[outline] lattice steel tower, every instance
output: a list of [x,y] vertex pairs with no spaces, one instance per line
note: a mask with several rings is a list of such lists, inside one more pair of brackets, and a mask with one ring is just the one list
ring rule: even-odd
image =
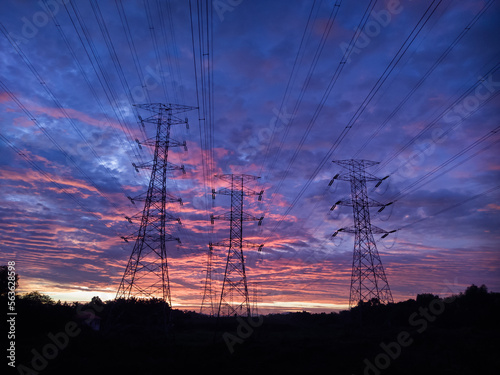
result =
[[216,313],[216,309],[214,301],[214,292],[212,282],[212,266],[213,250],[212,243],[210,243],[208,252],[207,257],[207,263],[205,283],[204,288],[204,292],[201,305],[200,312],[201,314],[206,313],[211,316],[214,316]]
[[153,114],[146,118],[139,117],[143,127],[147,124],[153,124],[156,128],[156,135],[140,143],[137,139],[138,144],[153,147],[154,151],[153,161],[137,165],[133,162],[133,166],[138,173],[140,168],[151,170],[149,185],[146,192],[135,197],[128,197],[134,205],[136,201],[144,201],[144,207],[141,213],[131,218],[125,217],[131,224],[134,219],[140,220],[140,227],[134,235],[127,237],[122,237],[127,243],[129,239],[135,239],[135,243],[119,287],[116,298],[161,298],[171,306],[171,300],[167,256],[167,242],[177,240],[180,244],[180,239],[172,236],[168,223],[177,221],[180,225],[180,220],[167,212],[167,204],[177,202],[182,205],[182,199],[176,197],[167,192],[167,186],[168,174],[172,171],[181,170],[185,173],[184,166],[178,166],[168,162],[169,148],[182,146],[187,150],[185,141],[180,142],[170,138],[172,125],[183,124],[188,125],[187,119],[180,119],[175,115],[195,109],[194,107],[172,104],[153,103],[134,105]]
[[353,160],[339,160],[333,162],[347,169],[348,173],[338,174],[334,176],[329,185],[336,179],[347,181],[351,183],[351,199],[341,200],[332,205],[331,211],[338,205],[353,206],[354,226],[338,229],[332,237],[343,231],[355,234],[350,293],[349,306],[354,308],[360,301],[367,302],[374,298],[383,303],[393,302],[392,295],[372,233],[383,233],[382,238],[395,231],[385,231],[371,224],[369,207],[380,206],[379,212],[392,203],[383,204],[368,197],[366,181],[378,181],[377,188],[387,177],[379,178],[366,172],[365,168],[378,164],[378,162],[351,159]]
[[250,305],[243,250],[243,247],[258,247],[259,252],[264,245],[257,245],[243,240],[243,222],[257,220],[260,226],[264,217],[257,218],[244,212],[244,196],[258,195],[258,200],[261,201],[264,190],[259,192],[246,188],[245,183],[258,179],[259,177],[243,174],[224,174],[224,175],[215,176],[228,183],[230,187],[218,189],[218,192],[212,189],[212,198],[215,199],[215,193],[231,196],[231,207],[230,211],[222,215],[211,215],[211,221],[213,225],[215,219],[226,220],[230,222],[230,238],[217,243],[210,244],[210,248],[213,246],[223,246],[228,247],[228,251],[224,276],[217,313],[217,316],[228,316],[241,315],[251,316]]

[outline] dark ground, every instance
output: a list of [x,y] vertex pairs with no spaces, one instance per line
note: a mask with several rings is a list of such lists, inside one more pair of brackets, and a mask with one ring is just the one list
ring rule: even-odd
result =
[[[500,367],[500,293],[487,293],[486,287],[470,286],[466,292],[451,299],[444,300],[431,295],[419,295],[416,299],[389,305],[367,304],[349,311],[327,314],[294,313],[269,315],[254,319],[240,318],[216,319],[190,312],[171,311],[171,325],[165,324],[165,305],[159,302],[122,301],[102,303],[98,298],[86,305],[57,304],[41,299],[37,295],[16,300],[16,366],[24,365],[16,370],[4,365],[10,360],[4,357],[2,366],[10,371],[1,373],[26,374],[147,374],[234,372],[240,374],[262,373],[287,374],[468,374],[497,374]],[[97,332],[87,325],[100,322],[100,328]],[[0,303],[7,305],[4,297]]]

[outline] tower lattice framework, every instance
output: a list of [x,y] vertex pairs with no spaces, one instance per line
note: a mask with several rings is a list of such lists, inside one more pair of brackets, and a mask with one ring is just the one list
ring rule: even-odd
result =
[[264,217],[258,218],[244,212],[244,196],[258,195],[259,202],[262,198],[263,190],[257,192],[244,186],[247,182],[254,181],[260,177],[244,174],[224,174],[224,175],[215,176],[229,184],[229,187],[211,191],[213,199],[215,199],[215,194],[230,195],[231,199],[231,210],[223,215],[211,216],[212,225],[216,219],[230,221],[230,235],[228,239],[215,243],[209,245],[211,251],[213,246],[223,246],[228,248],[226,263],[220,296],[217,311],[217,316],[251,316],[251,313],[243,249],[245,247],[258,247],[258,251],[261,251],[263,245],[257,245],[243,239],[243,222],[248,221],[257,221],[260,226]]
[[212,280],[212,270],[213,266],[212,264],[213,252],[213,248],[210,242],[207,257],[206,277],[205,278],[204,292],[201,305],[200,312],[202,314],[204,313],[213,317],[216,313],[216,309],[214,296],[214,292]]
[[350,159],[352,160],[338,160],[333,162],[346,169],[348,173],[338,173],[330,182],[330,186],[336,179],[350,182],[351,188],[351,198],[338,201],[332,206],[331,211],[338,205],[351,206],[353,211],[354,226],[338,229],[332,236],[336,236],[339,232],[346,232],[355,234],[351,279],[349,306],[354,307],[360,302],[366,302],[376,298],[380,303],[393,303],[393,298],[376,244],[373,235],[375,233],[381,234],[385,237],[395,231],[386,231],[371,224],[370,215],[370,207],[380,207],[379,212],[392,203],[381,203],[368,197],[367,188],[367,181],[377,181],[377,187],[388,177],[379,178],[368,173],[365,169],[379,163],[371,161]]
[[150,123],[156,127],[156,135],[141,142],[137,141],[139,145],[144,145],[155,148],[152,161],[133,166],[138,173],[140,169],[151,170],[148,188],[146,192],[135,197],[128,197],[132,203],[144,201],[144,206],[142,212],[132,217],[125,217],[129,222],[140,221],[139,229],[134,235],[127,237],[122,237],[125,241],[136,240],[125,270],[117,293],[116,298],[161,298],[171,306],[170,280],[168,271],[167,242],[176,241],[180,243],[180,239],[172,235],[171,223],[180,223],[180,219],[167,212],[167,204],[176,202],[182,205],[182,199],[174,196],[167,191],[167,181],[171,172],[180,170],[185,173],[184,166],[178,166],[168,161],[170,147],[183,147],[187,151],[186,142],[177,141],[171,138],[171,126],[181,124],[188,126],[187,119],[180,119],[176,115],[196,108],[175,104],[150,103],[134,105],[150,113],[146,118],[138,117],[143,127]]

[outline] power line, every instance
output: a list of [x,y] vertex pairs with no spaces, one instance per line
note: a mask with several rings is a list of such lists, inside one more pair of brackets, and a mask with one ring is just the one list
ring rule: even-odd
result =
[[468,161],[469,160],[474,157],[485,151],[499,142],[499,139],[487,145],[459,163],[449,168],[443,172],[419,186],[419,183],[428,179],[436,173],[453,162],[460,157],[464,155],[480,144],[496,134],[500,131],[500,125],[493,130],[490,131],[462,150],[447,160],[404,188],[393,198],[390,200],[397,201],[421,188],[423,186],[433,181],[444,174]]
[[[413,42],[438,7],[442,0],[440,0],[434,8],[431,8],[437,0],[434,0],[428,7],[406,39],[377,82],[372,88],[361,105],[352,117],[348,124],[344,128],[320,163],[316,167],[306,182],[280,219],[274,227],[272,233],[274,232],[284,219],[291,211],[310,185],[314,179],[333,154],[366,107],[371,100],[391,73],[397,64]],[[328,96],[331,89],[327,89],[326,96]],[[346,58],[347,49],[343,59]],[[322,110],[318,106],[319,111]]]
[[[79,70],[94,98],[101,111],[104,115],[111,129],[117,134],[117,138],[122,144],[124,146],[124,142],[122,138],[118,135],[118,131],[111,125],[112,123],[111,119],[106,112],[102,103],[97,93],[86,72],[76,54],[72,45],[69,41],[56,16],[49,7],[46,8],[50,10],[52,19],[66,46],[70,52],[74,60],[77,65]],[[135,151],[135,146],[132,142],[132,140],[129,140],[129,146],[132,145],[129,149]],[[117,119],[125,133],[127,136],[127,132],[125,131],[122,123],[120,123],[120,119],[117,115]],[[132,165],[133,161],[128,152],[127,151],[127,155]],[[107,93],[105,88],[101,81],[100,82],[103,90]],[[140,160],[140,156],[136,152],[135,157]],[[112,104],[111,99],[109,104]],[[126,149],[126,147],[122,148]]]
[[[103,63],[99,56],[97,49],[94,44],[89,31],[76,5],[72,3],[70,4],[75,15],[73,16],[65,3],[64,5],[67,13],[73,27],[93,69],[100,84],[118,120],[118,122],[122,130],[126,135],[132,147],[130,149],[134,152],[137,159],[143,162],[141,156],[137,153],[133,135],[124,118],[122,113],[118,107],[118,102],[117,95],[110,83],[110,80]],[[76,16],[76,22],[80,25],[81,31],[79,31],[74,19]]]
[[397,230],[399,231],[415,225],[429,219],[448,211],[461,206],[471,201],[491,193],[499,189],[500,189],[500,185],[491,188],[478,194],[468,198],[462,201],[452,205],[446,208],[436,212],[433,214],[415,221],[411,223],[398,228]]
[[[312,17],[316,2],[316,0],[314,0],[308,18],[307,22],[302,35],[301,39],[294,61],[292,68],[285,90],[278,112],[280,114],[282,114],[283,108],[285,103],[287,99],[290,94],[290,90],[293,84],[297,77],[297,68],[301,65],[303,57],[305,53],[305,46],[308,42],[308,38],[310,35],[310,26]],[[259,175],[261,175],[264,167],[267,161],[272,144],[276,135],[276,126],[273,126],[272,134],[266,148],[264,159],[261,165]],[[319,10],[319,6],[316,12],[316,17]]]
[[440,56],[413,87],[403,99],[362,145],[354,155],[353,157],[357,157],[366,147],[380,132],[401,109],[434,71],[445,59],[453,49],[470,30],[491,5],[493,4],[495,0],[489,0],[483,7],[466,26],[462,29],[460,33]]
[[[283,135],[279,146],[269,170],[272,171],[277,162],[286,139],[293,123],[293,120],[303,99],[303,97],[308,87],[320,56],[339,10],[341,2],[337,1],[332,10],[327,24],[323,32],[322,37],[317,47],[306,78],[303,83],[298,99],[295,104],[292,114],[291,121],[286,125],[286,129]],[[277,194],[285,180],[293,163],[296,159],[312,127],[314,122],[310,121],[303,135],[299,144],[296,148],[293,155],[281,177],[279,182],[273,191],[265,210],[264,217],[267,214]],[[377,1],[376,0],[372,0],[371,4]],[[288,213],[281,217],[284,218]],[[321,103],[318,107],[322,107]],[[277,225],[273,228],[276,229]]]
[[[156,59],[158,64],[160,75],[163,76],[164,74],[163,63],[161,58],[160,51],[158,45],[158,41],[156,36],[154,24],[153,17],[149,4],[148,0],[144,0],[143,3],[146,13],[148,25],[150,32],[151,38],[153,42],[153,46],[155,53]],[[161,82],[166,102],[170,102],[169,96],[165,81],[162,76]]]
[[[205,202],[205,214],[208,220],[210,216],[209,210],[210,204],[209,191],[213,190],[213,178],[215,166],[213,148],[214,150],[214,134],[213,89],[213,70],[211,65],[213,61],[213,31],[212,12],[204,11],[203,3],[197,0],[196,9],[196,20],[195,20],[193,8],[191,0],[189,0],[189,6],[191,37],[193,56],[193,62],[197,104],[202,172]],[[213,228],[211,228],[208,242],[212,242]],[[204,9],[208,9],[209,6],[207,2]]]
[[12,46],[16,51],[42,86],[61,112],[68,120],[72,126],[75,131],[85,143],[89,148],[92,153],[105,168],[105,164],[97,153],[93,147],[87,140],[81,131],[78,127],[74,122],[71,117],[61,103],[55,96],[52,91],[48,86],[45,80],[41,76],[30,60],[20,47],[9,37],[6,29],[2,23],[0,23],[0,28],[5,37],[7,38]]
[[71,199],[85,211],[87,212],[95,218],[99,220],[102,218],[96,214],[96,212],[90,209],[85,205],[73,194],[66,189],[60,184],[56,181],[45,171],[34,162],[26,153],[19,149],[11,142],[0,132],[0,137],[4,143],[6,143],[14,152],[20,156],[27,162],[35,169],[42,174],[44,178],[52,183],[61,191]]
[[[475,83],[464,92],[454,101],[439,114],[434,120],[430,122],[413,137],[396,151],[394,152],[379,165],[377,171],[383,168],[409,147],[428,130],[436,124],[436,123],[453,110],[453,108],[474,92],[479,86],[483,84],[483,78],[479,78]],[[500,67],[500,63],[498,63],[483,76],[487,77],[493,75]]]
[[74,166],[87,180],[96,190],[99,194],[109,202],[114,208],[118,209],[117,205],[111,200],[93,180],[84,170],[80,168],[74,160],[66,151],[51,135],[46,128],[41,125],[37,119],[23,104],[17,97],[5,84],[1,79],[0,82],[0,86],[27,116],[57,148],[65,158],[67,160],[71,162]]

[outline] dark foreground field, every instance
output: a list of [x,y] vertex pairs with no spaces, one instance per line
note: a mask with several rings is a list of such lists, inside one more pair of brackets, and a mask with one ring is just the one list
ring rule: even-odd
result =
[[172,311],[170,315],[171,323],[166,325],[164,318],[169,312],[162,303],[127,302],[123,301],[102,303],[98,298],[86,305],[56,304],[34,295],[17,301],[15,352],[16,369],[4,365],[10,361],[4,357],[2,365],[15,374],[159,374],[224,373],[332,374],[497,374],[500,367],[500,293],[487,293],[486,288],[471,286],[463,294],[444,300],[431,295],[420,295],[415,299],[387,306],[372,304],[341,313],[311,314],[306,312],[263,316],[258,318],[235,318],[218,320],[191,312]]

